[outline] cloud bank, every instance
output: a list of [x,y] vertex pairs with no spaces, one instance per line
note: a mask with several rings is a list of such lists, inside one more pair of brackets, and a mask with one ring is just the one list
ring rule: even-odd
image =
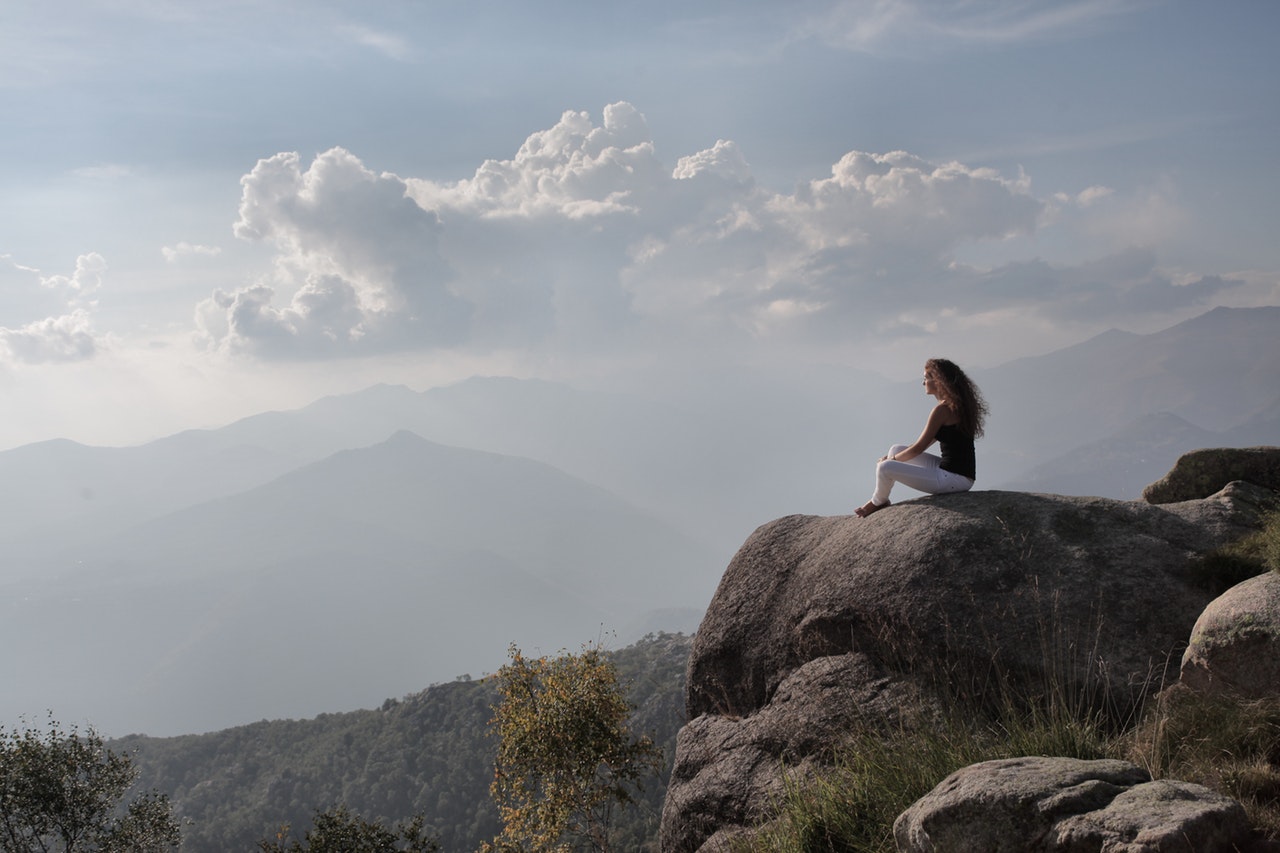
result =
[[933,163],[907,152],[849,152],[831,167],[830,175],[803,182],[788,194],[759,187],[743,152],[729,140],[664,164],[643,115],[629,103],[607,105],[598,124],[585,112],[566,112],[554,126],[531,134],[510,159],[485,161],[470,178],[443,183],[373,171],[353,153],[334,147],[305,165],[295,152],[264,159],[245,177],[235,236],[274,249],[272,272],[244,287],[217,291],[197,307],[198,334],[209,348],[264,357],[298,359],[446,348],[475,351],[520,349],[577,354],[661,347],[676,341],[752,345],[767,341],[836,345],[857,337],[925,336],[996,314],[1051,324],[1205,306],[1235,282],[1216,277],[1172,281],[1149,250],[1125,245],[1109,257],[1069,269],[1029,260],[982,269],[956,260],[962,248],[1031,238],[1065,217],[1114,217],[1112,192],[1102,185],[1038,200],[1026,175],[1009,176],[955,162]]

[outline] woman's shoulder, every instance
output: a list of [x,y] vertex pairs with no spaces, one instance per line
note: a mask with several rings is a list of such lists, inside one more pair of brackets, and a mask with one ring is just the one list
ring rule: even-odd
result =
[[957,425],[960,421],[960,415],[952,406],[944,402],[940,402],[935,407],[931,416],[937,419],[941,425],[946,426]]

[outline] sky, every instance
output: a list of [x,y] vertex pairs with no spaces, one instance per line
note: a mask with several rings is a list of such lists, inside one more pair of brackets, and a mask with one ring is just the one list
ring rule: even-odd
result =
[[1271,2],[818,0],[650,3],[333,0],[6,0],[0,7],[0,418],[0,449],[57,437],[93,444],[132,444],[387,381],[422,389],[476,375],[538,376],[598,387],[700,367],[787,370],[826,365],[914,380],[925,358],[941,355],[979,369],[1076,343],[1111,328],[1151,333],[1216,306],[1280,305],[1280,51],[1280,5]]

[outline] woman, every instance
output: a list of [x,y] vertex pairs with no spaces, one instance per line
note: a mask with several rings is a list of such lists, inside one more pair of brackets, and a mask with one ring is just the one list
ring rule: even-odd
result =
[[[957,365],[947,359],[931,359],[925,363],[923,384],[926,393],[938,399],[919,438],[911,446],[896,445],[878,462],[875,491],[870,501],[854,511],[857,516],[865,517],[889,505],[890,490],[896,482],[932,495],[966,491],[972,488],[976,477],[974,440],[982,435],[988,408],[978,388]],[[924,452],[936,441],[940,444],[940,456]]]

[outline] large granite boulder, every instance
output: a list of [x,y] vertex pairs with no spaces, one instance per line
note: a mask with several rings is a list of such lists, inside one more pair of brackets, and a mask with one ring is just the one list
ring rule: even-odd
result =
[[1248,448],[1216,448],[1200,449],[1183,454],[1164,478],[1144,488],[1143,499],[1152,504],[1164,504],[1209,497],[1232,481],[1245,481],[1275,491],[1280,491],[1280,447],[1264,446]]
[[1059,683],[1104,684],[1115,704],[1133,704],[1173,677],[1195,620],[1212,597],[1190,571],[1198,555],[1254,531],[1259,507],[1272,493],[1237,483],[1210,498],[1159,506],[1141,502],[991,491],[928,497],[895,505],[868,518],[789,516],[763,526],[748,539],[728,566],[694,641],[685,693],[689,722],[681,733],[662,821],[662,849],[668,853],[716,849],[722,839],[767,820],[788,775],[822,763],[853,726],[895,725],[898,718],[925,713],[939,691],[980,694],[994,666],[1012,683],[1045,684],[1047,666]]
[[1195,623],[1188,646],[1182,658],[1180,680],[1183,685],[1200,692],[1222,692],[1250,698],[1280,697],[1280,573],[1269,571],[1233,587],[1210,603]]
[[1243,807],[1235,801],[1200,785],[1174,781],[1152,781],[1147,772],[1127,762],[1110,760],[1086,761],[1068,758],[1030,757],[983,762],[954,772],[898,818],[894,826],[895,842],[902,853],[1124,853],[1232,853],[1249,841],[1249,824]]

